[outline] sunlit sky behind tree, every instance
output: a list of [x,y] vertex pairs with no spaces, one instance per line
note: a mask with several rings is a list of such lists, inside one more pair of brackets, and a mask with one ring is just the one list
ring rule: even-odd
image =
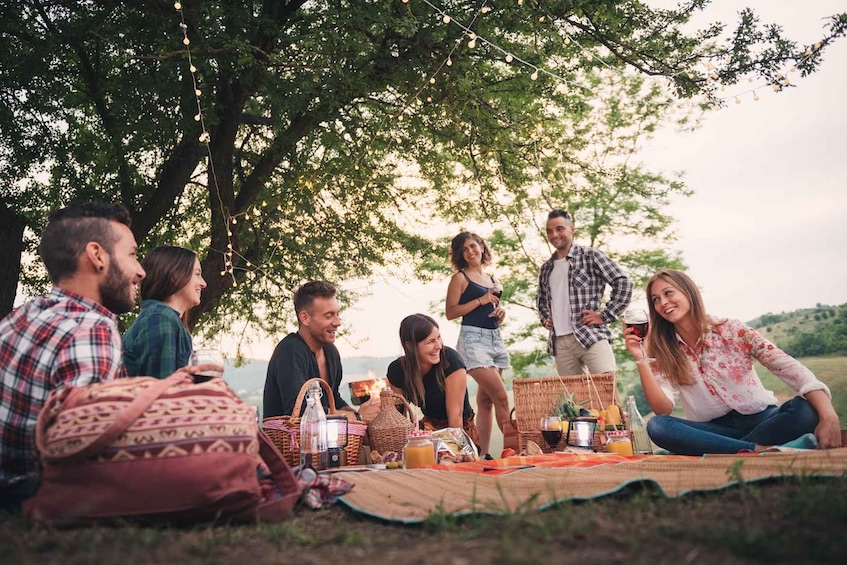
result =
[[[706,115],[700,130],[682,134],[669,127],[648,144],[641,157],[651,167],[666,172],[681,171],[693,196],[676,201],[668,211],[677,221],[678,240],[670,245],[680,251],[692,277],[700,284],[709,313],[747,320],[764,313],[847,302],[847,263],[844,259],[847,237],[843,211],[847,209],[847,116],[842,100],[847,89],[847,42],[842,39],[827,49],[821,69],[809,77],[790,76],[796,87],[777,94],[764,87],[757,102],[750,93],[742,94],[740,105],[731,98],[725,109]],[[444,319],[442,311],[432,311],[432,304],[444,298],[447,279],[423,285],[391,273],[376,281],[344,281],[340,286],[360,292],[370,287],[372,295],[342,312],[348,335],[336,342],[343,356],[399,354],[397,331],[401,318],[416,312],[430,312],[439,320],[445,343],[454,346],[459,326]],[[735,22],[737,10],[751,5],[765,22],[781,24],[790,38],[810,44],[823,34],[823,18],[845,9],[844,1],[831,0],[747,2],[724,0],[714,2],[698,24],[714,21]],[[246,357],[268,358],[277,342],[271,339],[255,343],[244,351]],[[754,86],[744,83],[725,89],[728,97]],[[637,288],[635,296],[642,299],[643,291]],[[486,235],[486,226],[479,226],[480,234]],[[539,210],[540,223],[547,211]],[[651,5],[668,4],[654,0]]]

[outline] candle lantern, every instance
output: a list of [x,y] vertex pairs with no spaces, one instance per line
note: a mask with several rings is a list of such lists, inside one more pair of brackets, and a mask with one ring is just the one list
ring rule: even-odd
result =
[[348,442],[348,421],[346,416],[338,415],[329,415],[326,419],[327,443],[327,450],[328,468],[335,468],[347,465],[346,449]]
[[594,449],[593,441],[597,420],[596,418],[581,417],[577,418],[570,418],[568,421],[568,427],[566,439],[566,445],[571,446],[585,448]]

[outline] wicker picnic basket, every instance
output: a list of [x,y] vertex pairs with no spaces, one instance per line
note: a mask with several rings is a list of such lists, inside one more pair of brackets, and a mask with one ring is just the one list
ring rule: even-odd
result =
[[[514,397],[515,419],[517,428],[520,451],[525,450],[527,440],[531,440],[545,451],[550,450],[543,438],[540,429],[541,418],[551,413],[561,400],[563,394],[574,394],[576,402],[589,409],[602,410],[611,404],[621,409],[614,371],[609,373],[522,379],[514,379],[512,383]],[[594,433],[593,446],[596,451],[605,451],[605,432],[598,429]],[[567,446],[565,433],[555,450],[562,450]]]
[[[371,450],[383,454],[390,452],[402,452],[406,442],[408,432],[416,428],[416,420],[414,412],[403,397],[395,394],[392,390],[385,388],[380,393],[380,399],[381,405],[379,413],[368,426],[368,433]],[[396,403],[398,399],[403,403],[405,415],[398,411]]]
[[[296,466],[300,464],[299,440],[300,436],[300,413],[305,396],[311,383],[318,382],[322,387],[328,399],[329,409],[329,414],[347,415],[347,412],[336,410],[334,397],[328,383],[319,378],[313,378],[308,380],[303,384],[295,402],[292,414],[265,418],[262,424],[263,430],[284,457],[290,466]],[[348,462],[352,464],[357,461],[364,437],[367,433],[367,426],[364,422],[354,421],[348,421],[348,443],[345,449]]]

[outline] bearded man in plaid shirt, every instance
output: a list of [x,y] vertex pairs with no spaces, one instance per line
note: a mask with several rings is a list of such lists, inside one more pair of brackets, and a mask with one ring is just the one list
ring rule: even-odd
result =
[[[616,363],[609,341],[611,334],[608,324],[614,322],[631,301],[632,283],[617,264],[599,250],[572,244],[575,229],[571,216],[567,211],[557,209],[549,212],[546,228],[547,239],[556,250],[552,257],[542,265],[539,278],[537,305],[542,325],[549,330],[548,351],[555,358],[558,375],[594,374],[616,370]],[[600,303],[607,285],[612,288],[610,298],[602,309]]]
[[126,376],[122,356],[121,338],[115,315],[129,311],[134,307],[138,285],[146,274],[136,258],[136,241],[131,231],[129,212],[120,204],[74,204],[50,214],[40,242],[39,253],[54,286],[50,293],[21,305],[0,322],[0,509],[19,511],[22,502],[35,494],[39,485],[38,467],[35,459],[34,430],[38,414],[49,392],[64,385],[79,386]]

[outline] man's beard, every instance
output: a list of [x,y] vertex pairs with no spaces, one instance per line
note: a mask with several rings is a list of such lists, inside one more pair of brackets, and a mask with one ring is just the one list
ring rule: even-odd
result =
[[131,287],[131,279],[123,274],[119,269],[115,267],[114,263],[110,263],[105,280],[101,283],[99,288],[102,305],[115,314],[120,314],[128,312],[134,308],[135,304],[134,300],[129,290]]

